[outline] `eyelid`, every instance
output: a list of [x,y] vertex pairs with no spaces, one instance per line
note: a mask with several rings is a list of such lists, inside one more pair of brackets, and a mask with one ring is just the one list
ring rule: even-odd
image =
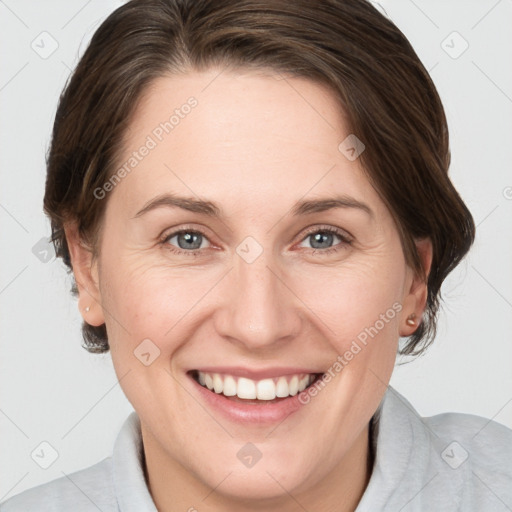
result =
[[307,236],[313,233],[322,232],[329,232],[335,234],[347,242],[352,242],[356,239],[353,235],[346,230],[330,225],[320,225],[316,224],[304,229],[306,230],[302,232],[301,237],[299,241],[303,241]]
[[198,227],[193,225],[185,224],[181,225],[180,225],[169,228],[167,228],[157,237],[159,241],[165,240],[172,236],[174,236],[183,232],[191,232],[198,233],[202,235],[210,240],[211,236],[209,233],[210,230],[203,226]]

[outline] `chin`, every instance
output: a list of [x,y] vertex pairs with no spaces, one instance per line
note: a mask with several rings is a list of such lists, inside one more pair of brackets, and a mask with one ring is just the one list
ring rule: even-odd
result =
[[290,458],[277,458],[264,462],[263,457],[250,468],[241,467],[240,463],[231,465],[225,464],[217,464],[215,472],[203,475],[203,481],[209,489],[215,489],[214,494],[227,497],[231,500],[235,499],[241,502],[250,502],[266,500],[270,502],[282,499],[283,495],[296,492],[297,488],[301,488],[307,482],[308,486],[313,484],[310,475],[306,474],[300,469],[305,466],[297,464],[297,460],[294,456],[293,462]]

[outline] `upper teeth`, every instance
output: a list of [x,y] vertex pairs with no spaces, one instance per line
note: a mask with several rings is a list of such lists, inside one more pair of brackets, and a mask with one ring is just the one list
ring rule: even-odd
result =
[[274,400],[277,397],[284,397],[293,396],[302,391],[315,380],[315,374],[304,374],[283,376],[275,378],[269,378],[257,381],[242,377],[236,377],[229,375],[223,375],[216,373],[211,374],[198,371],[198,380],[200,384],[217,393],[221,393],[226,396],[236,396],[242,399]]

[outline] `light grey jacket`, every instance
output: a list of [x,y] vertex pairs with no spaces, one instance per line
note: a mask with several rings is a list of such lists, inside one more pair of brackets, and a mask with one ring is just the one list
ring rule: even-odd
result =
[[[355,512],[512,512],[512,430],[498,423],[478,416],[456,413],[447,413],[422,418],[407,400],[390,385],[375,415],[375,430],[372,439],[376,455],[371,479]],[[157,512],[145,482],[142,463],[143,459],[139,417],[133,411],[125,421],[115,443],[113,455],[92,466],[25,491],[0,504],[0,512],[120,512]]]

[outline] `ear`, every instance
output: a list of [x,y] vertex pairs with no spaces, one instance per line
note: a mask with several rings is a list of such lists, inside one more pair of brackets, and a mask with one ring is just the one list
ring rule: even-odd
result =
[[99,287],[98,270],[98,263],[96,258],[93,258],[93,251],[80,237],[76,222],[65,224],[64,228],[72,265],[75,280],[79,294],[78,302],[79,310],[85,322],[93,326],[99,326],[105,323],[101,301],[101,296]]
[[[431,240],[427,238],[415,241],[423,269],[424,267],[426,279],[424,280],[411,269],[409,269],[412,277],[408,279],[403,302],[403,310],[400,328],[400,336],[406,337],[411,335],[415,332],[419,325],[427,302],[428,291],[427,280],[431,267],[433,255],[433,249]],[[410,326],[406,321],[412,314],[416,324]]]

